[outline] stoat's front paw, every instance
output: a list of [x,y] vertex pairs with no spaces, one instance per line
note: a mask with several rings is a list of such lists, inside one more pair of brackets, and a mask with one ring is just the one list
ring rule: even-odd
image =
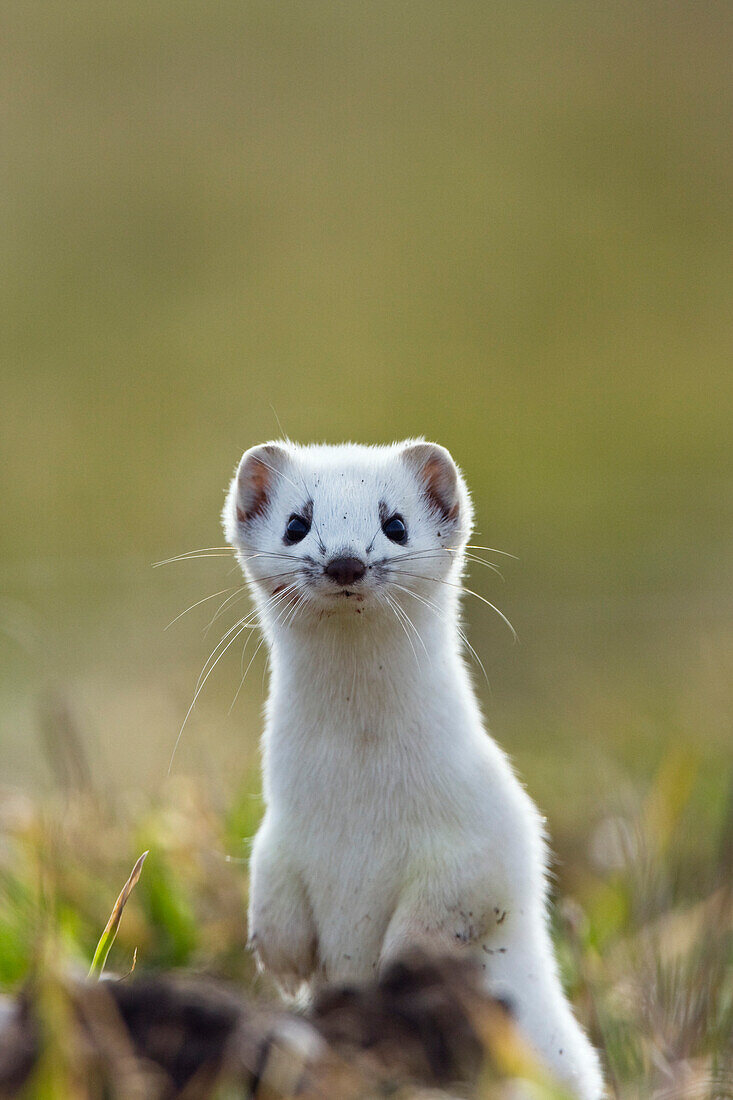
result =
[[309,919],[291,923],[287,926],[278,927],[275,922],[256,917],[251,927],[248,945],[254,954],[259,968],[272,976],[287,995],[295,995],[301,985],[312,977],[316,960],[316,936]]
[[249,941],[260,968],[270,974],[287,993],[296,993],[302,983],[310,979],[315,967],[317,955],[317,933],[307,894],[300,876],[287,856],[287,846],[282,837],[274,831],[266,818],[255,838],[250,869]]

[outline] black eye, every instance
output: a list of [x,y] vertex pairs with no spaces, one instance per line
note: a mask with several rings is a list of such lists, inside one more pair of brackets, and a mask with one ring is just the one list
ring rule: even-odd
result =
[[290,516],[286,526],[285,537],[285,541],[292,544],[302,541],[307,535],[310,529],[310,523],[301,516],[294,514]]
[[400,515],[394,515],[383,522],[382,529],[387,538],[396,543],[401,544],[405,543],[407,539],[407,530],[404,521]]

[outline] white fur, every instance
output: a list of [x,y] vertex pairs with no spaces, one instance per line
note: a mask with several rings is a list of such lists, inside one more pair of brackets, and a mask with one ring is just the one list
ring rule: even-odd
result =
[[[408,442],[386,447],[266,445],[245,454],[223,510],[227,539],[235,546],[258,605],[270,652],[271,676],[264,742],[264,788],[267,810],[255,840],[251,864],[250,937],[260,963],[288,991],[323,980],[366,980],[409,945],[472,950],[485,967],[488,987],[509,997],[529,1042],[579,1099],[596,1100],[603,1092],[598,1060],[563,995],[547,926],[546,856],[542,820],[498,745],[487,735],[461,651],[458,627],[462,551],[470,533],[471,511],[467,490],[448,453],[434,445]],[[347,598],[322,568],[334,556],[358,557],[370,566]],[[303,513],[309,500],[314,504],[311,530],[302,542],[289,546],[282,539],[289,515]],[[405,547],[389,541],[380,528],[385,511],[403,516],[410,540]],[[447,507],[442,514],[425,490],[424,458],[437,478]],[[257,515],[244,517],[254,482],[267,499]],[[446,518],[452,492],[457,515]],[[288,588],[267,599],[284,582]]]

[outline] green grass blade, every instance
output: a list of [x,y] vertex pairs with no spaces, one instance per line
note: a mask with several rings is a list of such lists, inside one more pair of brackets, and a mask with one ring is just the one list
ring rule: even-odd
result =
[[143,865],[148,854],[146,850],[137,860],[127,881],[123,887],[117,899],[105,928],[100,938],[95,951],[88,977],[100,979],[109,953],[116,936],[124,907],[133,889],[139,880]]

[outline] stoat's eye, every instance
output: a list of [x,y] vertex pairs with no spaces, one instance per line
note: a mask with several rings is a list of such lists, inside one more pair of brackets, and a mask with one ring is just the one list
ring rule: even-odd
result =
[[383,532],[387,538],[396,543],[403,544],[407,541],[407,531],[405,523],[400,515],[395,514],[384,521],[382,528]]
[[310,528],[310,523],[304,518],[296,514],[292,514],[287,523],[284,537],[286,542],[292,544],[302,541],[308,535]]

